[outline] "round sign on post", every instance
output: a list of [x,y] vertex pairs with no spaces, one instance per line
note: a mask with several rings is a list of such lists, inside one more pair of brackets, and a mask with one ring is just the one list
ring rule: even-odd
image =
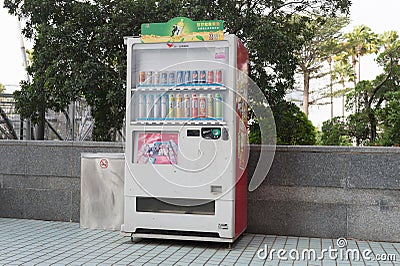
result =
[[99,162],[101,168],[106,169],[108,168],[109,164],[108,160],[105,158],[104,158],[100,160],[100,164]]

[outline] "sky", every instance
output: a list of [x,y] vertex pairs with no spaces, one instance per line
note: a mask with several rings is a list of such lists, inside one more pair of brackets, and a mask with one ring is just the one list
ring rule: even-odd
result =
[[[3,8],[3,0],[0,0],[0,37],[0,83],[6,86],[6,91],[11,92],[18,88],[19,81],[26,78],[26,74],[23,67],[20,40],[18,26],[16,18],[8,14],[7,9]],[[350,11],[351,23],[345,30],[347,32],[352,30],[354,26],[364,24],[370,27],[376,33],[382,33],[388,30],[396,30],[400,33],[400,20],[399,16],[400,4],[400,0],[352,0],[353,3]],[[311,106],[309,118],[315,126],[321,127],[322,122],[330,118],[330,106]],[[361,79],[373,79],[379,73],[379,69],[374,62],[372,57],[362,59],[362,70]],[[334,104],[334,115],[341,115],[340,98]],[[26,48],[32,48],[32,43],[25,39],[25,44]]]

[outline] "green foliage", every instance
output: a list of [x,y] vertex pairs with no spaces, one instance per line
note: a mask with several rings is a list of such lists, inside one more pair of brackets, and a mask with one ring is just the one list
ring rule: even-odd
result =
[[33,62],[28,70],[33,79],[32,83],[23,83],[21,91],[16,93],[17,108],[23,117],[38,121],[43,109],[63,110],[71,101],[84,96],[92,109],[95,120],[94,139],[99,140],[111,140],[115,130],[121,128],[125,110],[126,48],[123,43],[123,36],[140,35],[140,24],[148,22],[164,22],[174,17],[185,16],[195,20],[224,19],[227,32],[238,35],[249,49],[250,65],[250,76],[260,86],[271,105],[278,103],[284,96],[286,91],[293,86],[296,61],[292,51],[301,47],[303,41],[297,38],[304,30],[304,23],[311,18],[304,18],[293,23],[292,19],[293,13],[313,13],[314,15],[329,16],[348,12],[350,0],[297,1],[299,2],[242,0],[238,1],[223,0],[213,1],[190,0],[186,1],[170,0],[166,1],[146,0],[92,0],[72,1],[50,0],[41,1],[27,0],[5,0],[4,5],[10,13],[24,18],[28,21],[23,33],[34,40]]
[[5,86],[4,85],[0,83],[0,93],[4,93],[5,89]]
[[382,133],[378,137],[376,141],[377,145],[390,146],[400,146],[400,105],[399,101],[400,97],[400,89],[395,91],[389,92],[386,95],[387,101],[386,106],[377,112],[377,115],[380,122],[380,128],[382,129]]
[[374,53],[378,53],[379,49],[380,42],[377,34],[373,32],[369,27],[364,25],[360,25],[355,27],[352,32],[345,34],[346,41],[345,46],[347,46],[350,54],[359,56]]
[[253,123],[249,124],[249,132],[248,136],[249,140],[249,144],[261,144],[262,142],[261,133],[258,121]]
[[341,117],[334,117],[333,119],[323,122],[321,138],[321,145],[340,146],[347,146],[351,145],[349,134],[346,123]]
[[[316,145],[316,132],[315,128],[298,106],[293,103],[285,101],[279,101],[272,109],[275,122],[277,139],[276,144],[281,145]],[[259,123],[250,124],[250,129],[249,140],[251,144],[261,144],[261,137]],[[264,130],[268,133],[268,128]],[[268,123],[262,123],[264,124],[269,125]]]
[[277,144],[296,145],[315,145],[316,141],[316,135],[315,128],[307,117],[304,112],[301,111],[300,108],[293,103],[284,101],[281,101],[276,105],[272,108],[274,115],[276,125],[277,135]]

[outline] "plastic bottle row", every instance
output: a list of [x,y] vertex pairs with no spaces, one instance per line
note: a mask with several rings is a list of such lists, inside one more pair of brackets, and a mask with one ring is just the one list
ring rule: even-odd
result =
[[182,94],[178,93],[176,94],[170,93],[168,94],[145,94],[139,95],[138,109],[138,120],[156,120],[160,119],[173,120],[183,120],[188,118],[193,119],[222,119],[222,97],[220,93],[212,94],[200,94],[199,96],[196,94]]
[[223,84],[223,77],[221,68],[216,70],[193,70],[165,71],[161,72],[153,71],[139,71],[138,82],[139,86],[170,86],[179,85],[177,86],[186,85],[200,85],[205,84],[209,85],[214,84]]

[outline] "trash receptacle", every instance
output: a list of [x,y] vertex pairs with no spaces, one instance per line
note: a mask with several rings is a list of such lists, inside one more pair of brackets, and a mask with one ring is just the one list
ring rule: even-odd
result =
[[83,153],[81,156],[81,195],[80,226],[83,228],[113,230],[119,230],[123,222],[124,200],[124,173],[125,157],[123,153]]

